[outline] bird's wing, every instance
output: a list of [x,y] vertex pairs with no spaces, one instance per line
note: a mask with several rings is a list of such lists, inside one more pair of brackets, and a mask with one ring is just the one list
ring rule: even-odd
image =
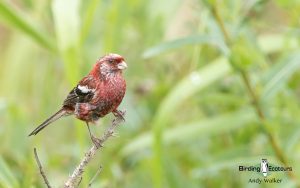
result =
[[94,95],[95,90],[96,88],[95,81],[93,77],[87,76],[82,79],[77,86],[72,89],[63,103],[63,106],[73,108],[76,104],[77,103],[85,103],[90,102]]

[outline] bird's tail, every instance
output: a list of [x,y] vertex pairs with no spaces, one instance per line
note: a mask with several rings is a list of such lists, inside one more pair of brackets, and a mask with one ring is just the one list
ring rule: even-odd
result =
[[46,120],[41,124],[32,132],[27,136],[30,136],[35,135],[47,126],[53,122],[57,120],[63,116],[67,115],[69,113],[66,110],[62,109],[61,109],[49,118]]

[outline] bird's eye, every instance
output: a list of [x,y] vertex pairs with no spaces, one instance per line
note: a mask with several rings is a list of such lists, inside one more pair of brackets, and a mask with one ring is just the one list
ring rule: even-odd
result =
[[108,60],[111,65],[114,61],[112,59],[111,58],[110,60]]

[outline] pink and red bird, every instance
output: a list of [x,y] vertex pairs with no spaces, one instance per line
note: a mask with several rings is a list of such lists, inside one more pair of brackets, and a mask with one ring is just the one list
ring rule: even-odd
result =
[[75,115],[76,118],[86,122],[92,140],[95,144],[99,143],[99,140],[91,134],[89,127],[89,123],[95,123],[100,118],[112,112],[115,117],[124,119],[122,111],[118,110],[118,108],[125,94],[126,88],[126,83],[124,77],[123,79],[122,71],[128,67],[123,57],[117,54],[108,54],[98,60],[88,75],[86,76],[73,88],[64,101],[60,110],[50,117],[37,127],[34,131],[29,134],[29,136],[35,135],[47,126],[53,122],[64,116]]

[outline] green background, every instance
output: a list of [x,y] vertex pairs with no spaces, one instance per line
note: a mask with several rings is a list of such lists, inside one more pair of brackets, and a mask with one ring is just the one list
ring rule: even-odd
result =
[[[0,187],[8,188],[29,187],[45,187],[33,157],[33,147],[37,148],[40,158],[49,180],[54,187],[62,186],[91,144],[87,129],[84,123],[72,117],[60,119],[34,137],[27,136],[35,127],[58,109],[69,92],[82,77],[86,75],[99,57],[111,52],[120,54],[125,57],[128,67],[124,74],[127,81],[127,93],[119,109],[126,109],[126,122],[117,130],[118,136],[109,139],[93,161],[88,165],[80,185],[85,188],[101,164],[104,168],[93,184],[94,187],[154,187],[187,188],[210,187],[296,187],[300,178],[300,116],[299,99],[300,91],[300,45],[300,0],[244,0],[174,0],[170,1],[152,0],[85,0],[17,0],[9,1],[1,0],[0,5],[0,155]],[[248,179],[258,174],[238,172],[238,165],[251,165],[259,163],[263,157],[271,163],[281,166],[293,166],[292,174],[274,173],[270,176],[283,179],[282,184],[249,184]],[[113,118],[111,114],[99,121],[97,125],[92,127],[93,133],[100,136]]]

